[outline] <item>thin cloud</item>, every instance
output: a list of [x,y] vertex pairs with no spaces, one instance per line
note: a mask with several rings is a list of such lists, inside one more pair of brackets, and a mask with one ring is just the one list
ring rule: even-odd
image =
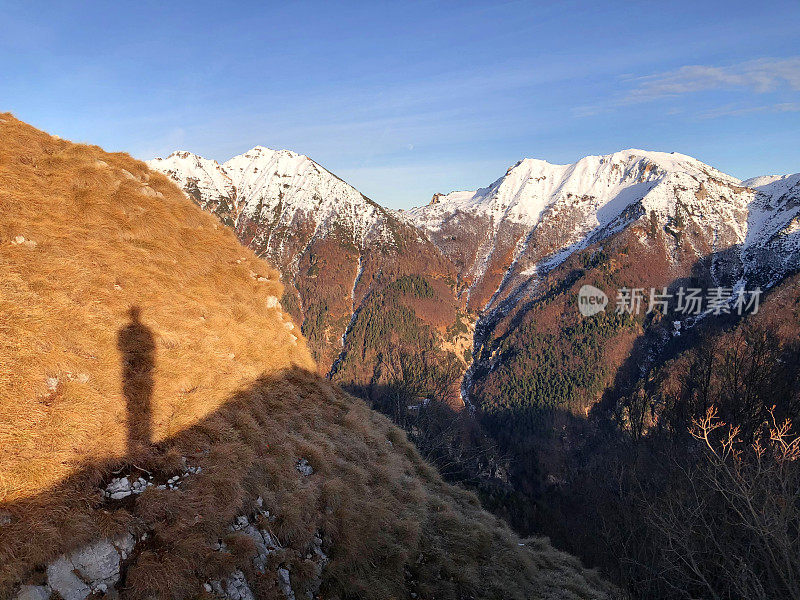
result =
[[698,117],[702,119],[710,119],[727,116],[737,116],[755,113],[777,113],[800,112],[800,103],[779,103],[775,104],[746,107],[738,107],[729,105],[701,113]]
[[627,95],[625,99],[627,103],[642,102],[705,91],[727,89],[743,89],[758,93],[765,93],[787,87],[792,90],[800,90],[800,57],[791,57],[784,59],[776,59],[768,58],[748,61],[724,67],[719,67],[704,65],[690,65],[674,70],[638,78],[632,80],[636,85]]

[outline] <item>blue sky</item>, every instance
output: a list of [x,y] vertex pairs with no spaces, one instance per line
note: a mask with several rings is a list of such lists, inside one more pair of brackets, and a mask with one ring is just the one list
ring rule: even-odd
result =
[[399,208],[427,203],[433,193],[487,186],[520,158],[533,157],[561,163],[631,147],[687,153],[739,177],[800,171],[800,2],[666,2],[336,3],[246,3],[166,2],[45,4],[0,1],[0,107],[41,128],[65,137],[148,158],[183,148],[221,161],[259,144],[304,152],[378,202]]

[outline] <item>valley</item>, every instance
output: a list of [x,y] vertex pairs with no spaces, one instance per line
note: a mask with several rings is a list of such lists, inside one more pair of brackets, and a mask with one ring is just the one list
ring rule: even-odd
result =
[[[369,200],[305,157],[307,169],[326,180],[308,188],[308,180],[266,165],[255,150],[244,155],[259,184],[241,183],[232,173],[228,189],[186,166],[185,152],[148,163],[173,179],[201,206],[213,212],[233,197],[233,226],[241,242],[278,265],[296,302],[287,301],[327,375],[403,426],[420,449],[445,476],[476,491],[485,505],[524,534],[547,534],[560,547],[613,574],[616,582],[648,597],[661,597],[663,580],[649,581],[639,566],[653,547],[627,545],[620,536],[648,526],[653,513],[632,513],[624,507],[626,496],[652,494],[672,474],[651,466],[657,460],[696,464],[678,450],[710,405],[726,413],[719,418],[753,433],[771,401],[750,399],[745,414],[736,408],[743,400],[707,390],[700,404],[673,390],[682,369],[697,370],[706,347],[720,364],[703,366],[709,374],[743,370],[736,387],[760,398],[764,385],[785,390],[775,401],[780,418],[794,418],[799,408],[797,376],[765,370],[757,355],[735,351],[742,344],[759,343],[772,360],[795,365],[796,336],[774,337],[775,323],[764,325],[764,315],[777,310],[779,295],[795,324],[799,299],[794,278],[800,267],[800,174],[762,177],[742,181],[686,155],[633,150],[586,158],[567,166],[527,158],[511,166],[502,178],[477,191],[436,194],[428,205],[406,211],[391,211]],[[619,291],[634,288],[668,298],[657,310],[617,311]],[[686,289],[727,293],[727,302],[689,314],[678,309]],[[587,283],[608,294],[608,307],[595,316],[583,317],[577,309],[578,289]],[[737,314],[735,298],[755,291],[763,303],[757,315]],[[639,490],[613,491],[613,477],[628,487],[638,478]],[[331,203],[319,202],[323,190],[332,190]],[[622,519],[615,531],[598,525]],[[631,456],[640,456],[640,465],[627,464]],[[258,206],[256,213],[234,207]]]

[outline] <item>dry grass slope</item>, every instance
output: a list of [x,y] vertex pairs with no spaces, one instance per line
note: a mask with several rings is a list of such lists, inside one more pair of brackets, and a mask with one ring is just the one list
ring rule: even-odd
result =
[[[305,556],[315,533],[321,533],[329,559],[320,593],[323,598],[408,598],[412,590],[421,598],[608,598],[608,588],[597,576],[539,539],[523,544],[468,493],[445,484],[392,424],[317,375],[304,341],[267,296],[282,297],[277,274],[240,245],[228,229],[193,205],[174,185],[129,156],[60,140],[16,120],[11,114],[0,114],[0,509],[7,518],[0,522],[0,598],[7,597],[62,552],[126,529],[149,534],[148,541],[126,566],[122,598],[194,598],[202,595],[202,582],[242,568],[259,598],[280,597],[274,571],[255,573],[246,543],[226,530],[236,515],[251,510],[259,494],[277,519],[269,525],[285,549],[273,556],[274,566],[289,567],[297,594],[306,591],[314,575]],[[97,489],[114,471],[132,463],[167,476],[179,469],[182,456],[203,469],[177,492],[150,489],[132,502],[114,506],[102,501]],[[147,376],[131,375],[121,356],[147,354]],[[316,472],[303,478],[294,467],[299,458],[307,458]],[[213,552],[210,544],[225,536],[230,552]],[[146,397],[145,403],[132,403],[130,397]],[[131,308],[141,311],[132,321]]]

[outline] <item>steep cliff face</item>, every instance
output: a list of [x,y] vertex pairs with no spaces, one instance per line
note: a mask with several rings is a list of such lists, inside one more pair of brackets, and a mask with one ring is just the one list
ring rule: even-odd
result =
[[[157,598],[435,597],[440,598],[607,598],[611,592],[599,578],[539,540],[520,542],[506,527],[480,509],[475,497],[444,484],[393,425],[318,375],[304,339],[279,301],[283,291],[276,272],[237,241],[232,231],[191,203],[171,181],[130,157],[60,140],[2,114],[0,118],[0,547],[0,597],[41,598],[57,593],[67,600],[92,597]],[[238,182],[212,209],[235,220],[244,214]]]

